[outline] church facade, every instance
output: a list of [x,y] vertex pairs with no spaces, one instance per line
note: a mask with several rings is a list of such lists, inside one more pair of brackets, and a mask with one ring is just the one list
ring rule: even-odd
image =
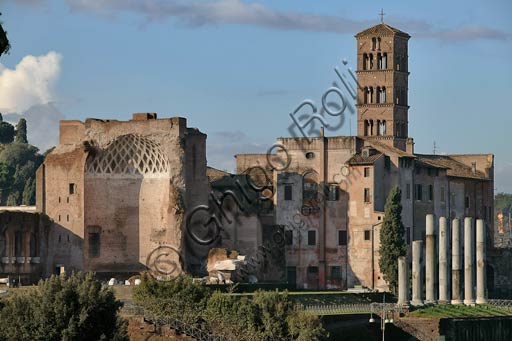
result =
[[395,185],[402,191],[402,219],[405,229],[404,237],[410,249],[412,240],[425,240],[425,215],[431,213],[438,217],[456,218],[471,217],[485,220],[490,244],[493,239],[493,218],[494,158],[493,154],[437,155],[418,154],[414,152],[414,141],[409,135],[408,77],[408,34],[383,23],[357,33],[357,136],[324,136],[323,131],[319,137],[278,138],[277,143],[280,147],[277,156],[288,161],[284,169],[268,168],[266,155],[237,155],[237,172],[241,173],[252,167],[266,165],[277,188],[275,201],[275,224],[285,228],[287,280],[301,288],[315,289],[346,288],[361,286],[377,290],[386,290],[387,286],[379,269],[379,236],[387,195]]

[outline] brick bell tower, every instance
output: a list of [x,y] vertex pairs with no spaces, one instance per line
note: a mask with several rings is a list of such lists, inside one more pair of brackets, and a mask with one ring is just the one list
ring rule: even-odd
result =
[[355,35],[357,42],[357,66],[358,90],[357,102],[358,110],[358,136],[377,141],[412,153],[413,147],[413,141],[408,136],[408,71],[408,41],[410,37],[408,34],[383,23],[381,18],[381,23],[365,30]]

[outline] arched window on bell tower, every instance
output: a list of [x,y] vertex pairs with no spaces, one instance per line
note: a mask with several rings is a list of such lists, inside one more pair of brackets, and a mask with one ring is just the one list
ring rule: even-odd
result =
[[368,104],[368,87],[364,87],[363,92],[363,102],[364,104]]
[[373,69],[373,55],[371,52],[369,55],[369,62],[368,69],[371,70]]
[[365,53],[363,55],[363,70],[368,70],[369,63],[368,59],[368,55],[369,54]]
[[382,55],[383,54],[379,53],[377,55],[377,69],[380,69],[378,70],[382,69]]
[[369,124],[368,120],[364,120],[364,136],[368,136],[369,134]]
[[371,87],[369,89],[369,103],[373,104],[374,102],[374,89],[375,88]]
[[377,40],[374,36],[372,39],[372,49],[373,51],[376,49],[377,41]]
[[381,88],[378,86],[376,89],[376,103],[379,103],[377,104],[381,103]]
[[387,69],[387,53],[383,53],[382,58],[382,67],[383,65],[382,69]]

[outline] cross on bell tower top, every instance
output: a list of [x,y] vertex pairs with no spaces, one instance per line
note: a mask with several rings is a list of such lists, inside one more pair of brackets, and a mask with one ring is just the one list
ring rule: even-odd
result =
[[384,17],[385,13],[384,13],[382,8],[381,7],[381,12],[379,14],[381,18],[381,22],[383,25],[384,21]]

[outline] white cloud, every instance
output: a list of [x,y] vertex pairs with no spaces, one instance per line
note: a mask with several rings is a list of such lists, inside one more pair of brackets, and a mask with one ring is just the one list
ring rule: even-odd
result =
[[24,57],[14,69],[9,69],[0,63],[0,112],[23,112],[34,105],[47,104],[55,99],[53,87],[60,73],[60,69],[61,55],[53,51],[45,55],[36,57],[31,55]]

